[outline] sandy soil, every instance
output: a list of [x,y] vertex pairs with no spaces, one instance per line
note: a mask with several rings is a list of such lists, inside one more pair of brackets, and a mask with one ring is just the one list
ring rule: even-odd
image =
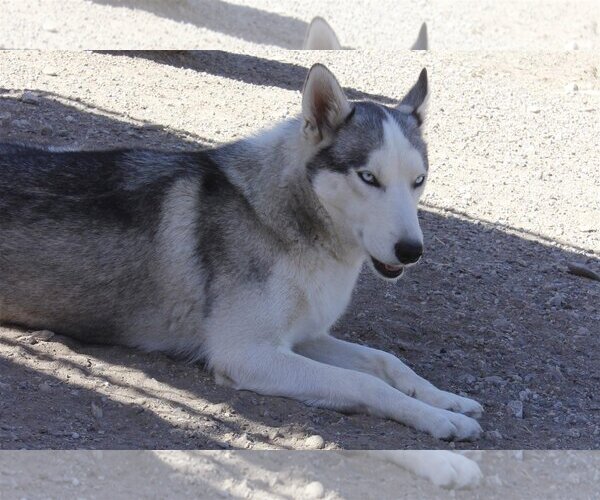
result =
[[[367,273],[362,276],[351,307],[335,329],[338,336],[394,352],[439,386],[471,396],[485,405],[484,438],[473,444],[444,444],[391,421],[313,409],[292,401],[218,388],[201,366],[189,366],[158,354],[149,355],[117,347],[85,346],[56,336],[46,341],[28,338],[25,331],[0,329],[0,448],[250,448],[257,449],[454,447],[461,448],[598,448],[600,444],[600,362],[600,283],[567,272],[568,263],[578,263],[600,272],[599,168],[600,106],[599,57],[592,52],[548,53],[467,53],[351,52],[316,54],[269,49],[250,55],[220,52],[119,54],[46,52],[0,52],[0,140],[97,147],[124,145],[174,149],[197,148],[242,136],[299,110],[299,92],[307,67],[318,59],[330,66],[353,97],[375,98],[387,103],[401,96],[424,65],[430,70],[433,92],[428,130],[432,172],[422,214],[427,247],[425,260],[397,285],[385,285]],[[523,417],[516,417],[506,408],[523,403]]]
[[468,500],[485,499],[592,499],[597,498],[600,461],[599,453],[564,451],[485,451],[476,456],[485,477],[477,488],[469,491],[446,491],[415,477],[393,465],[362,454],[305,452],[200,452],[196,451],[154,452],[75,451],[67,452],[5,452],[0,455],[0,487],[6,500],[64,498],[115,499],[241,498],[267,500],[279,500],[296,498],[336,500],[341,499],[442,499],[455,498]]
[[265,46],[293,49],[300,49],[309,22],[316,15],[322,15],[332,24],[344,46],[361,49],[403,49],[411,46],[423,21],[428,22],[432,49],[452,50],[529,50],[598,49],[600,45],[598,34],[600,6],[597,0],[402,0],[302,0],[84,0],[0,0],[0,11],[7,14],[0,17],[0,47],[11,48],[106,49],[219,49],[231,51],[255,51]]

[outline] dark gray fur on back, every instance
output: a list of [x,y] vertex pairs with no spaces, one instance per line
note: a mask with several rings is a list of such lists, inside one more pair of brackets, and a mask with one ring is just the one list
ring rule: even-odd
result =
[[166,194],[177,181],[184,179],[194,184],[200,201],[198,217],[206,223],[198,225],[197,253],[198,265],[214,275],[216,266],[225,266],[251,275],[247,279],[264,279],[268,266],[259,259],[252,258],[249,266],[226,250],[236,238],[218,225],[221,218],[237,216],[238,224],[252,224],[252,211],[247,211],[247,201],[206,153],[167,153],[148,151],[51,152],[12,145],[0,145],[0,321],[19,324],[32,328],[46,328],[87,340],[107,342],[120,341],[122,320],[134,312],[149,311],[160,306],[157,278],[154,270],[158,264],[155,238]]

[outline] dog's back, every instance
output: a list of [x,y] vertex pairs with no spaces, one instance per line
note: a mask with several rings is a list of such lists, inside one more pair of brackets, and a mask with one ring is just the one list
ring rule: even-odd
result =
[[201,170],[211,168],[207,155],[170,154],[151,152],[120,151],[56,153],[14,145],[0,145],[0,321],[52,329],[87,340],[106,342],[119,341],[124,318],[132,314],[141,314],[157,305],[152,269],[156,262],[153,244],[159,222],[161,206],[170,187],[179,179],[196,175]]

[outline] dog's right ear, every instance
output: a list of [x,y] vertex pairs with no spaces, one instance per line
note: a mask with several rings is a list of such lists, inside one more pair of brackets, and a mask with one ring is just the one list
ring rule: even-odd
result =
[[304,133],[315,142],[319,142],[328,136],[334,133],[352,112],[352,107],[334,75],[322,64],[316,64],[310,69],[303,87],[302,112],[304,123]]
[[307,30],[302,48],[305,50],[341,50],[342,47],[335,32],[329,24],[322,17],[315,17],[311,22]]

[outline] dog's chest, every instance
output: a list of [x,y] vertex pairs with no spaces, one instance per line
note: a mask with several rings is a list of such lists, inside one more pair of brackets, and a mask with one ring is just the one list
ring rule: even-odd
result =
[[352,266],[337,264],[322,268],[316,272],[309,273],[298,282],[298,292],[294,299],[294,303],[290,318],[290,333],[296,341],[322,334],[329,329],[344,312],[348,305],[360,270],[360,265]]

